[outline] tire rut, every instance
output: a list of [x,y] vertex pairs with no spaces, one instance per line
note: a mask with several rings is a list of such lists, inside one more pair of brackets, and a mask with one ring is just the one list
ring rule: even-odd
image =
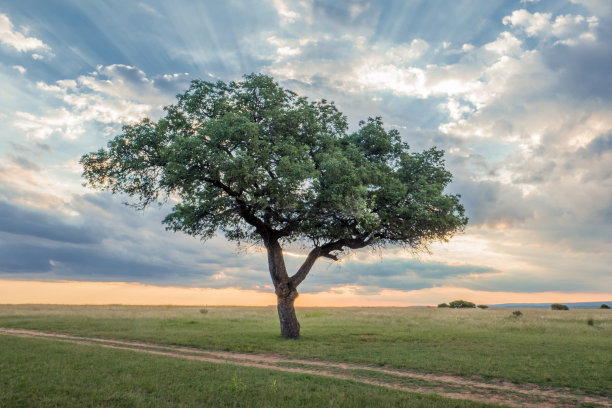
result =
[[33,330],[6,328],[0,328],[0,335],[34,338],[41,338],[78,344],[125,350],[177,358],[224,364],[262,368],[285,372],[315,375],[358,382],[393,389],[424,394],[434,394],[446,397],[519,407],[572,407],[583,405],[598,407],[612,407],[612,399],[602,396],[587,395],[577,390],[554,387],[544,387],[533,384],[515,384],[501,380],[481,381],[457,376],[430,374],[358,364],[287,358],[282,356],[267,354],[255,354],[221,351],[214,351],[181,346],[163,345],[145,342],[85,337]]

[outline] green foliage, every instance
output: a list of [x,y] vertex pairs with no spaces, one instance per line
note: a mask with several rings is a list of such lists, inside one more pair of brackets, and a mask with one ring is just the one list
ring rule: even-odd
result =
[[512,312],[512,316],[516,318],[518,318],[522,316],[523,314],[520,310],[516,310]]
[[449,303],[449,307],[452,308],[474,308],[477,306],[473,303],[468,301],[462,300],[456,300]]
[[592,326],[594,326],[594,319],[591,317],[590,316],[587,320],[587,325]]
[[551,303],[551,309],[554,310],[569,310],[569,307],[566,305],[557,303],[553,303],[552,305]]
[[488,309],[488,305],[481,304],[481,305],[476,306],[481,309]]
[[610,307],[606,304],[602,304],[600,307],[600,309],[610,309]]
[[329,251],[340,251],[344,246],[355,249],[369,245],[401,244],[419,249],[436,240],[447,240],[468,223],[458,196],[442,194],[452,177],[444,168],[443,152],[434,148],[418,153],[411,153],[396,130],[385,131],[381,118],[364,120],[356,132],[349,134],[346,119],[333,103],[324,100],[313,102],[281,87],[268,76],[251,74],[238,83],[193,81],[188,91],[178,97],[177,104],[165,107],[166,116],[155,122],[148,119],[124,127],[123,132],[108,143],[108,148],[82,156],[83,176],[89,186],[127,194],[135,199],[134,206],[141,208],[170,196],[179,200],[164,220],[168,228],[205,239],[222,230],[228,239],[257,241],[270,238],[283,241],[310,240],[315,246],[336,243]]
[[446,303],[441,303],[436,307],[441,308],[447,308],[450,306]]

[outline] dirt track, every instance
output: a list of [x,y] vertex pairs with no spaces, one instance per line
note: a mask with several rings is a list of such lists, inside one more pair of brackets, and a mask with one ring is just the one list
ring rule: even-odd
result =
[[583,404],[596,407],[612,407],[612,399],[601,396],[588,396],[579,391],[565,388],[542,387],[534,384],[515,384],[502,381],[487,381],[455,376],[428,374],[372,366],[312,360],[291,359],[269,354],[252,354],[218,351],[212,351],[185,347],[161,345],[149,343],[98,338],[90,338],[63,334],[21,329],[0,328],[0,334],[20,337],[41,338],[72,343],[125,350],[171,357],[225,364],[263,368],[280,371],[316,375],[359,382],[393,389],[426,394],[435,394],[447,397],[520,407],[575,407]]

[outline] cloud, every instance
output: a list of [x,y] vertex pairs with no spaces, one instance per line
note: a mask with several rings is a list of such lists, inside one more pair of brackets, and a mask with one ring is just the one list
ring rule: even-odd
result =
[[26,68],[22,66],[18,65],[14,65],[13,68],[14,69],[18,71],[19,73],[24,74],[26,72]]
[[155,78],[150,78],[142,71],[134,67],[120,64],[105,66],[98,66],[95,71],[87,75],[82,75],[75,79],[60,80],[51,85],[40,81],[36,85],[38,89],[55,98],[62,106],[49,110],[43,115],[37,115],[27,112],[15,112],[17,119],[12,123],[15,127],[24,131],[30,137],[37,139],[46,139],[55,134],[74,141],[84,133],[88,123],[96,123],[106,125],[116,125],[137,121],[146,116],[155,116],[160,114],[162,105],[170,103],[175,93],[187,87],[188,74],[163,75]]
[[295,20],[299,18],[299,14],[288,7],[284,0],[272,0],[275,8],[278,14],[281,19],[281,24],[286,24],[294,22]]
[[529,36],[537,36],[545,39],[552,38],[556,38],[558,43],[569,45],[576,45],[585,42],[590,42],[596,39],[595,31],[599,25],[599,20],[596,16],[586,17],[579,15],[573,15],[569,14],[556,16],[553,20],[551,13],[531,13],[526,10],[522,9],[513,11],[511,15],[503,18],[503,24],[522,29]]
[[597,137],[591,140],[588,145],[580,149],[579,153],[585,154],[583,155],[590,160],[595,156],[602,156],[610,153],[612,149],[612,133],[608,133]]
[[101,242],[102,237],[90,229],[83,225],[72,225],[66,222],[60,221],[56,215],[51,215],[39,210],[38,211],[12,205],[10,203],[0,202],[0,231],[13,234],[39,238],[43,238],[48,240],[66,243],[76,243],[89,244]]
[[339,264],[322,262],[316,266],[309,277],[301,286],[301,291],[305,293],[326,291],[330,288],[352,285],[358,287],[361,293],[376,293],[384,289],[413,290],[436,287],[445,284],[451,284],[459,280],[481,279],[485,276],[499,274],[494,268],[465,264],[459,264],[455,265],[441,262],[408,259],[391,255],[384,258],[379,258],[375,255],[364,256],[363,253],[353,256]]
[[0,42],[20,52],[25,52],[37,50],[50,51],[50,47],[40,40],[34,37],[28,37],[23,33],[16,30],[15,29],[12,23],[7,15],[0,13]]
[[[174,102],[174,95],[188,87],[189,72],[212,73],[221,80],[236,79],[244,72],[268,72],[287,87],[312,98],[334,100],[355,128],[357,120],[379,115],[417,151],[436,145],[446,150],[447,167],[455,176],[448,192],[461,194],[470,222],[466,234],[434,247],[433,253],[415,261],[397,248],[386,249],[381,260],[366,252],[349,256],[342,265],[319,261],[300,291],[319,291],[356,284],[361,292],[451,285],[489,290],[512,289],[519,291],[608,287],[612,248],[611,144],[612,124],[612,49],[609,1],[589,0],[549,7],[549,2],[529,2],[522,11],[486,2],[446,5],[445,13],[428,3],[347,1],[334,3],[279,0],[261,4],[222,2],[199,13],[158,3],[134,3],[112,24],[116,31],[90,25],[95,34],[56,52],[75,58],[61,65],[41,64],[13,52],[2,73],[4,109],[0,114],[12,152],[0,157],[0,201],[6,214],[1,216],[0,273],[36,276],[46,279],[126,280],[152,283],[270,289],[265,253],[255,247],[246,253],[219,237],[203,243],[185,235],[168,233],[160,223],[167,207],[140,214],[120,205],[123,199],[81,189],[77,161],[80,154],[101,147],[124,123],[161,114],[160,106]],[[104,7],[83,7],[79,14],[92,21],[104,15]],[[167,20],[162,34],[146,30],[160,14]],[[24,50],[34,58],[47,55],[48,48]],[[295,270],[302,258],[288,257],[289,271]],[[10,30],[25,38],[34,36],[12,26]],[[65,38],[73,38],[79,27],[72,26]]]

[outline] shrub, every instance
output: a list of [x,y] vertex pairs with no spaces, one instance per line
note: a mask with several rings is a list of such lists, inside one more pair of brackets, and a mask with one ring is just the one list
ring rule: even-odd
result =
[[554,310],[569,310],[569,307],[566,305],[557,303],[553,303],[552,305],[551,303],[551,309]]
[[439,303],[437,307],[440,308],[447,308],[450,306],[446,303],[441,303],[440,305]]
[[587,320],[587,324],[590,326],[594,326],[594,319],[592,318],[588,318]]
[[522,316],[523,314],[520,310],[516,310],[512,312],[512,316],[516,318],[518,318]]
[[468,301],[462,300],[456,300],[449,303],[449,307],[452,308],[473,308],[477,306],[473,303]]
[[208,309],[204,308],[202,309],[200,309],[200,313],[202,314],[206,314],[208,313]]
[[600,307],[600,309],[611,309],[609,308],[611,307],[606,304],[602,304]]
[[483,304],[476,306],[481,309],[487,309],[488,307],[488,305],[484,305]]

